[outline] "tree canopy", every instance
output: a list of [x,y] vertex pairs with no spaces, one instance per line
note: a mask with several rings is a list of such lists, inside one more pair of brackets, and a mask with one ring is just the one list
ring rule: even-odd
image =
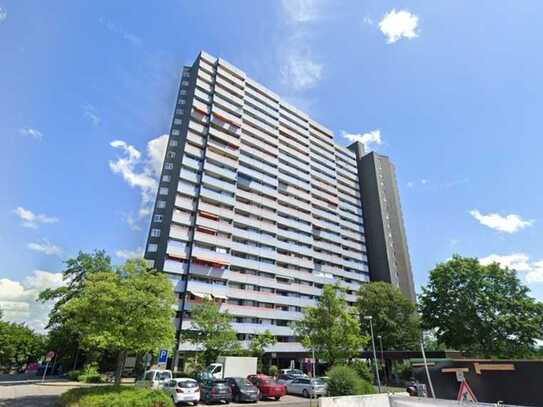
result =
[[9,368],[13,367],[20,368],[28,362],[37,361],[43,357],[46,352],[45,339],[44,335],[38,334],[28,327],[23,324],[8,322],[1,320],[2,315],[0,310],[0,367]]
[[[418,344],[421,338],[420,325],[420,321],[415,306],[399,289],[388,283],[382,282],[372,282],[359,287],[357,306],[359,313],[363,316],[372,316],[373,329],[376,336],[380,334],[384,350],[413,350],[418,349]],[[362,324],[362,332],[367,335],[370,335],[370,329],[369,324]]]
[[437,265],[430,273],[428,285],[422,289],[422,293],[419,298],[419,306],[422,317],[423,328],[433,330],[437,340],[448,347],[483,357],[527,357],[534,351],[536,340],[543,339],[543,305],[528,295],[529,289],[521,283],[514,270],[500,267],[497,263],[482,266],[476,258],[466,258],[456,255],[451,260]]
[[183,332],[183,338],[194,344],[201,346],[202,350],[202,355],[206,364],[214,362],[219,355],[231,354],[239,352],[239,344],[235,331],[230,324],[232,317],[228,312],[220,312],[220,306],[211,299],[205,298],[202,304],[192,305],[191,316],[191,329]]
[[319,359],[323,359],[332,365],[339,361],[345,361],[357,355],[368,342],[368,337],[360,334],[359,319],[356,309],[349,307],[343,296],[343,289],[336,285],[324,285],[322,294],[316,307],[309,307],[304,309],[304,316],[302,320],[296,322],[294,326],[295,330],[305,347],[309,349],[313,347]]
[[277,341],[272,334],[270,330],[266,329],[262,334],[255,335],[252,339],[249,345],[249,351],[251,355],[258,358],[258,363],[260,370],[262,367],[262,358],[264,354],[267,347],[274,345]]
[[69,283],[66,290],[50,291],[42,295],[43,299],[56,298],[57,302],[51,313],[50,324],[53,329],[78,333],[81,347],[89,351],[108,351],[118,354],[117,380],[120,376],[120,369],[127,351],[137,352],[156,351],[160,348],[172,348],[175,333],[172,321],[175,313],[174,308],[175,300],[171,284],[165,276],[149,268],[143,260],[129,260],[123,265],[113,270],[101,251],[94,255],[81,254],[71,264],[77,264],[73,272],[65,272],[65,277]]

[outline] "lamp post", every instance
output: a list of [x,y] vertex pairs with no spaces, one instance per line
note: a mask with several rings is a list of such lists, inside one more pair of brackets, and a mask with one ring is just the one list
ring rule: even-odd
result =
[[369,320],[370,325],[370,329],[372,342],[373,356],[375,369],[378,387],[378,392],[381,393],[381,386],[380,381],[379,372],[377,364],[377,360],[375,344],[373,329],[372,320],[372,316],[364,316],[364,320]]
[[379,335],[376,337],[379,339],[381,355],[381,364],[383,368],[384,375],[384,379],[383,381],[386,386],[387,380],[387,371],[384,356],[383,346],[382,337],[383,336]]

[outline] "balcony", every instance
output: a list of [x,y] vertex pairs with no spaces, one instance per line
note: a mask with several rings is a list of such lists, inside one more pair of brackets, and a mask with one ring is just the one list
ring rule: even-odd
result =
[[295,238],[299,241],[310,244],[312,240],[311,236],[307,236],[302,233],[297,232],[299,231],[304,232],[311,235],[312,231],[312,225],[303,223],[291,218],[286,218],[282,216],[277,216],[276,220],[278,224],[291,228],[297,229],[297,231],[288,232],[283,229],[281,231],[283,234],[283,236]]
[[214,174],[215,175],[221,177],[227,178],[233,181],[236,181],[237,177],[237,173],[228,168],[224,167],[214,164],[207,160],[204,163],[204,169],[206,173]]
[[198,147],[203,148],[204,144],[204,137],[194,132],[189,130],[186,137],[187,141],[198,146]]
[[341,229],[340,226],[322,219],[313,218],[313,222],[312,220],[313,225],[323,229],[331,232],[340,233]]
[[[171,256],[180,259],[187,259],[189,253],[189,249],[185,242],[184,243],[172,240],[169,240],[168,243],[166,253]],[[172,235],[170,232],[170,236]],[[188,233],[188,228],[187,231]]]
[[284,107],[286,106],[281,106],[281,108],[280,113],[290,120],[288,121],[294,122],[301,130],[306,131],[308,130],[309,126],[309,124],[306,117],[303,119],[292,113]]
[[210,104],[212,99],[209,93],[203,91],[197,88],[196,87],[194,94],[194,96],[203,102],[207,104]]
[[[277,156],[271,154],[263,149],[258,149],[246,143],[247,139],[246,135],[242,135],[241,155],[245,155],[245,156],[249,155],[255,157],[260,161],[265,163],[276,171],[277,164]],[[258,140],[254,139],[259,147],[262,148],[262,142]]]
[[353,183],[352,187],[358,186],[358,181],[357,170],[353,171],[355,172],[350,172],[346,171],[340,167],[336,167],[337,174],[348,180]]
[[236,209],[238,209],[254,215],[260,217],[270,220],[275,222],[276,218],[276,213],[273,211],[265,208],[252,205],[237,201],[236,204]]
[[[312,248],[296,244],[293,242],[289,242],[277,239],[275,243],[275,248],[285,250],[290,252],[309,257],[313,257],[313,252]],[[281,255],[284,256],[286,255]]]
[[[170,229],[169,236],[173,238],[185,241],[189,241],[190,239],[190,230],[188,226],[184,226],[184,227],[176,224],[172,224],[171,226],[170,224]],[[170,243],[168,246],[168,251],[170,248]],[[170,254],[169,250],[168,253]]]
[[202,162],[191,158],[186,155],[184,155],[182,161],[182,165],[184,166],[192,169],[198,171],[202,168]]
[[216,192],[204,187],[202,187],[200,193],[200,195],[208,199],[218,203],[231,206],[235,206],[235,201],[234,197],[228,194]]
[[242,71],[223,60],[219,58],[219,63],[217,67],[217,72],[239,87],[243,89],[245,86],[245,75]]
[[256,94],[250,91],[246,91],[245,98],[245,103],[253,105],[255,110],[256,109],[260,111],[264,112],[273,118],[278,120],[279,116],[279,112],[278,112],[277,108],[273,108],[268,105],[261,100]]
[[354,223],[358,225],[362,225],[363,224],[363,220],[362,215],[356,215],[349,212],[340,209],[339,214],[342,218],[347,219]]
[[362,243],[365,241],[365,237],[363,233],[359,233],[343,228],[341,230],[341,236],[346,237]]
[[172,221],[176,223],[181,224],[188,226],[192,225],[194,219],[192,214],[184,212],[178,210],[174,210],[172,216]]
[[[278,183],[277,178],[267,175],[260,171],[258,171],[248,167],[240,165],[238,168],[238,174],[244,174],[254,179],[259,180],[265,183],[271,185],[266,187],[272,188],[272,186],[276,188]],[[256,161],[244,156],[240,156],[240,163],[255,163],[256,167]],[[260,166],[264,168],[264,165]]]
[[228,311],[230,315],[244,317],[249,317],[271,319],[277,319],[293,321],[302,319],[304,315],[300,312],[292,312],[279,310],[272,308],[250,306],[230,304],[224,303],[226,304],[221,304],[221,311]]
[[[207,283],[189,279],[187,287],[187,291],[194,293],[212,295],[210,296],[221,298],[225,298],[228,296],[226,295],[227,287],[224,285]],[[195,265],[191,265],[191,275],[192,273],[192,267]]]
[[209,218],[198,215],[196,221],[196,225],[201,226],[217,231],[227,233],[231,233],[233,228],[232,224],[227,222],[214,220]]
[[[291,175],[292,176],[305,180],[309,181],[310,177],[310,174],[299,170],[293,166],[287,163],[280,161],[279,162],[279,168],[283,173],[287,173]],[[283,159],[283,156],[281,156],[281,159]]]
[[343,260],[341,257],[326,253],[322,252],[319,252],[315,250],[314,253],[313,257],[316,259],[327,262],[335,264],[341,265],[343,264]]
[[314,236],[319,238],[328,240],[332,242],[339,243],[339,245],[342,241],[342,240],[341,236],[333,233],[331,233],[325,230],[319,229],[314,229],[313,232]]
[[204,90],[209,93],[211,93],[213,90],[213,86],[209,83],[199,78],[198,78],[196,82],[196,86]]
[[193,172],[186,169],[182,169],[180,173],[180,178],[185,181],[195,184],[199,184],[200,180],[200,176],[196,173]]
[[229,287],[228,286],[227,293],[228,298],[237,298],[263,302],[272,302],[276,304],[298,306],[303,307],[312,306],[316,306],[316,301],[298,297],[280,295],[264,291],[245,290]]
[[213,117],[212,118],[212,122],[225,130],[237,135],[241,134],[241,118],[237,116],[227,112],[219,108],[215,103],[212,108]]
[[192,197],[196,197],[197,195],[198,189],[196,185],[191,184],[180,181],[177,186],[177,190],[180,194],[187,195]]
[[269,235],[243,229],[235,227],[233,227],[232,231],[232,235],[238,238],[253,241],[255,242],[272,246],[275,246],[276,242],[275,237]]
[[302,162],[302,164],[309,165],[310,161],[309,150],[307,149],[303,149],[300,151],[300,147],[293,147],[292,145],[293,143],[287,138],[281,135],[279,137],[279,149],[280,149],[292,156],[296,159]]
[[282,112],[279,120],[282,133],[288,133],[290,138],[292,138],[297,141],[303,144],[307,147],[309,146],[309,133],[307,129],[296,124],[290,121],[284,117]]
[[207,202],[200,200],[199,204],[198,205],[198,209],[202,211],[206,211],[218,216],[222,218],[231,219],[229,220],[233,219],[234,215],[233,208],[227,208],[211,204]]
[[176,207],[181,209],[185,209],[190,211],[194,211],[196,208],[196,201],[190,198],[178,195],[176,196],[175,205]]
[[237,137],[233,136],[225,131],[212,127],[210,127],[209,132],[209,134],[232,146],[239,148],[240,142],[240,141],[239,137]]
[[[257,182],[257,181],[250,179],[238,177],[237,183],[240,186],[254,190],[266,195],[273,197],[275,197],[277,193],[277,189],[271,187]],[[245,172],[247,171],[244,167],[243,170]],[[241,167],[238,171],[242,171]]]
[[229,265],[231,262],[231,258],[230,254],[215,251],[196,246],[193,246],[192,253],[192,257],[200,260],[209,262],[214,263]]
[[229,248],[233,241],[229,238],[222,237],[215,235],[203,232],[197,229],[194,234],[194,240],[197,242],[207,243],[215,246],[219,246],[225,248]]
[[237,333],[258,334],[262,334],[267,330],[271,331],[272,335],[290,336],[294,334],[292,329],[289,327],[285,327],[268,324],[237,323],[231,323],[233,328]]
[[274,264],[259,261],[235,256],[231,256],[231,265],[250,269],[259,271],[263,271],[273,273],[275,266]]
[[[295,158],[281,151],[280,160],[284,162],[282,165],[286,167],[290,167],[294,168],[302,173],[305,177],[309,177],[310,173],[310,166],[306,163]],[[279,148],[281,149],[284,147],[282,146]]]
[[267,125],[272,131],[277,129],[278,127],[278,120],[275,118],[273,118],[247,104],[245,104],[244,108],[244,112],[251,115],[256,119],[261,121]]
[[335,149],[333,144],[327,143],[312,135],[311,133],[310,140],[313,147],[322,151],[326,154],[331,156],[332,157],[336,156],[335,155]]
[[278,133],[277,129],[270,125],[260,120],[245,114],[243,117],[243,127],[245,128],[247,123],[252,127],[257,129],[266,134],[273,139],[275,139],[278,137]]
[[[278,200],[279,204],[277,208],[277,211],[282,213],[293,217],[297,219],[311,223],[313,219],[310,213],[302,212],[300,209],[288,207],[283,205],[283,203],[288,203],[289,205],[294,198],[282,194],[278,194]],[[308,210],[311,210],[311,208],[308,204]],[[293,205],[297,204],[295,202]],[[301,229],[304,230],[306,229]]]
[[229,102],[239,106],[240,107],[242,107],[244,103],[243,100],[243,96],[238,96],[240,95],[230,92],[226,87],[222,87],[219,85],[220,86],[215,86],[214,91],[214,95],[218,95]]
[[292,176],[282,172],[279,172],[279,179],[284,182],[295,186],[301,189],[306,191],[310,191],[312,186],[308,183],[310,182],[305,182],[293,177]]
[[295,149],[299,150],[304,153],[309,151],[309,144],[308,137],[306,134],[305,136],[296,132],[291,129],[284,126],[282,121],[280,122],[279,135],[281,143],[288,145]]
[[260,171],[267,173],[264,174],[262,180],[267,180],[265,181],[275,186],[277,183],[277,178],[278,172],[277,168],[272,166],[268,164],[269,160],[263,161],[257,160],[245,154],[240,154],[239,161],[243,163],[252,168],[256,168]]
[[311,269],[315,266],[314,265],[313,260],[306,259],[295,256],[290,255],[286,255],[278,253],[277,256],[277,262],[281,262],[289,264],[300,267],[303,267]]
[[234,193],[236,189],[236,187],[235,183],[230,183],[211,176],[206,173],[204,173],[202,177],[202,184],[210,186],[214,188],[214,189],[218,189],[232,193]]
[[333,222],[338,222],[339,218],[336,213],[333,213],[322,210],[313,205],[312,209],[312,213],[321,217],[327,220],[329,220]]
[[245,190],[238,188],[235,195],[244,198],[254,203],[259,204],[266,207],[274,210],[277,208],[277,204],[275,200],[262,195],[259,195],[253,192]]
[[276,230],[276,225],[270,222],[262,221],[252,217],[245,216],[239,213],[234,214],[234,222],[245,225],[251,227],[260,229],[269,233],[276,233],[277,229]]
[[174,274],[186,274],[187,267],[187,263],[186,262],[182,262],[170,259],[166,259],[164,263],[164,269],[163,267],[164,272],[166,272]]
[[233,168],[237,168],[238,164],[237,158],[235,159],[232,158],[221,153],[215,151],[211,149],[207,149],[206,152],[206,157],[210,157],[209,158],[222,163],[223,164],[229,166]]
[[191,120],[190,119],[188,128],[194,132],[201,136],[204,136],[207,132],[207,126],[204,125],[193,120]]
[[312,188],[312,196],[318,200],[325,201],[328,207],[333,210],[337,210],[337,206],[339,205],[339,200],[337,196],[321,190],[317,188]]
[[215,139],[209,138],[207,145],[218,154],[224,155],[228,157],[232,160],[237,160],[239,156],[239,149],[231,146]]
[[276,256],[276,251],[268,248],[260,247],[232,241],[231,244],[231,250],[241,253],[245,254],[274,260]]
[[201,79],[206,82],[212,84],[213,82],[213,76],[203,70],[199,69],[197,73],[198,74],[198,78]]
[[[244,90],[234,85],[225,79],[217,75],[215,84],[226,90],[235,97],[239,99],[243,99],[244,95]],[[215,90],[217,90],[217,86],[215,86]]]
[[192,155],[200,159],[202,159],[204,154],[202,149],[192,145],[188,144],[186,144],[185,147],[185,153],[191,154]]
[[260,99],[264,103],[268,105],[275,110],[279,110],[279,96],[272,91],[268,89],[262,85],[254,81],[249,78],[246,78],[246,92],[251,94],[252,96]]
[[209,278],[218,279],[228,279],[229,272],[230,271],[224,268],[210,266],[196,263],[192,262],[190,266],[190,275],[204,276]]
[[313,247],[317,249],[325,250],[338,253],[338,252],[343,253],[342,249],[340,248],[342,247],[337,244],[333,244],[323,240],[314,240],[313,243]]
[[247,144],[259,147],[267,152],[272,155],[277,156],[278,154],[278,150],[277,145],[278,143],[276,138],[261,131],[256,128],[247,125],[242,128],[242,134],[241,138],[243,144]]

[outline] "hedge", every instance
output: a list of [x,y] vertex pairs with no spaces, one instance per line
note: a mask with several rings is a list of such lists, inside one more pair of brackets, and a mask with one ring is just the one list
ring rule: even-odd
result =
[[57,405],[61,407],[174,407],[172,399],[164,392],[158,390],[154,390],[124,386],[95,386],[97,387],[78,388],[72,389],[62,394],[59,399]]
[[327,371],[328,381],[328,392],[330,396],[358,395],[365,394],[373,394],[375,391],[372,385],[360,377],[352,367],[338,365]]

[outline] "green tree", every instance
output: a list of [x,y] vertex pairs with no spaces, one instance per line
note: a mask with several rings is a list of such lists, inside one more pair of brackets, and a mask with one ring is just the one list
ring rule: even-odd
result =
[[302,343],[309,349],[314,348],[317,357],[324,360],[332,365],[339,361],[346,361],[360,353],[361,349],[368,343],[368,337],[360,334],[359,319],[356,310],[348,306],[343,295],[343,289],[336,285],[324,285],[317,307],[309,307],[304,309],[304,316],[302,320],[295,322],[294,327],[297,335],[302,339]]
[[174,328],[172,323],[175,300],[171,284],[165,276],[149,268],[143,260],[130,260],[115,270],[94,270],[85,273],[78,287],[76,296],[62,297],[65,301],[53,310],[58,317],[53,320],[53,328],[63,327],[69,331],[79,333],[81,346],[88,351],[96,350],[114,352],[117,356],[116,382],[120,382],[120,376],[125,356],[128,351],[137,352],[155,351],[162,347],[171,348],[174,340]]
[[[418,349],[418,344],[421,338],[420,321],[414,304],[396,287],[388,283],[382,282],[371,282],[360,287],[358,295],[357,307],[361,315],[372,316],[373,329],[376,336],[380,334],[384,350],[413,350]],[[370,328],[369,324],[362,324],[363,334],[370,335]]]
[[235,332],[230,323],[232,318],[228,312],[221,312],[219,305],[212,300],[205,298],[203,303],[193,307],[191,314],[191,330],[183,331],[183,337],[192,343],[199,345],[202,349],[202,356],[206,365],[215,361],[219,355],[234,354],[238,352],[240,347]]
[[0,321],[0,366],[7,368],[15,367],[19,369],[29,362],[37,361],[43,357],[46,352],[45,339],[44,335],[38,334],[28,327],[23,324],[14,323],[10,322]]
[[521,283],[514,270],[500,267],[497,263],[482,266],[476,258],[465,258],[455,254],[451,260],[437,265],[430,273],[428,285],[424,287],[419,298],[419,304],[424,329],[433,330],[437,341],[448,347],[483,357],[528,357],[534,351],[537,340],[543,339],[543,305],[528,295],[529,289]]
[[271,331],[267,329],[262,334],[256,335],[252,338],[249,346],[249,350],[251,355],[258,358],[258,362],[259,370],[263,369],[262,368],[262,358],[264,354],[267,347],[272,346],[277,342],[276,338],[272,335]]

